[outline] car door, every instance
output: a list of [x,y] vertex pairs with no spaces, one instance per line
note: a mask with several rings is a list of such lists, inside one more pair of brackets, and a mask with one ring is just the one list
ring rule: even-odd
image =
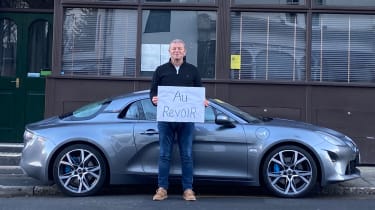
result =
[[143,167],[145,173],[157,174],[158,172],[159,143],[159,135],[157,126],[156,115],[156,107],[151,103],[150,99],[143,99],[137,102],[139,106],[142,113],[142,115],[138,117],[141,119],[134,125],[134,139],[137,151],[137,158],[140,162]]
[[194,162],[194,173],[196,177],[213,177],[225,179],[230,179],[234,178],[239,179],[246,179],[248,175],[247,171],[248,167],[247,143],[244,131],[242,125],[236,123],[234,127],[230,127],[216,124],[215,119],[217,114],[222,113],[213,107],[210,106],[206,108],[205,115],[205,123],[195,123],[195,138],[193,146]]
[[[206,108],[206,123],[196,123],[195,139],[193,143],[194,171],[195,176],[200,177],[212,177],[231,178],[235,177],[244,179],[247,175],[247,152],[246,141],[243,129],[241,125],[232,128],[228,128],[215,124],[215,120],[216,110],[210,106]],[[141,101],[144,112],[145,120],[138,121],[134,128],[134,135],[138,156],[142,161],[144,172],[150,174],[158,174],[159,139],[156,117],[156,108],[151,103],[149,98]],[[177,175],[181,174],[181,166],[179,153],[177,143],[174,147],[170,173],[172,175]]]

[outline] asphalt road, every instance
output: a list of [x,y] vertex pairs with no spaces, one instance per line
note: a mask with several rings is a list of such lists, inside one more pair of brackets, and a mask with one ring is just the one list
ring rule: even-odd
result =
[[152,201],[152,194],[139,194],[137,195],[106,195],[87,197],[81,197],[75,198],[63,196],[44,196],[22,197],[0,198],[0,210],[31,210],[35,209],[42,210],[70,210],[75,209],[104,210],[108,209],[113,210],[119,209],[126,210],[130,209],[141,210],[224,210],[228,209],[233,210],[266,210],[270,209],[285,210],[297,210],[301,209],[306,210],[352,210],[356,209],[367,210],[373,210],[375,206],[375,196],[343,196],[337,197],[333,196],[322,196],[299,199],[286,199],[267,196],[243,195],[232,195],[228,196],[214,195],[199,196],[198,200],[193,202],[185,201],[177,194],[170,195],[168,199],[163,201]]

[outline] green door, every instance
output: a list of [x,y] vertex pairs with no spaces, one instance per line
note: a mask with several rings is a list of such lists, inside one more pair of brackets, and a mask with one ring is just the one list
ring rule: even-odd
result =
[[0,142],[21,142],[25,124],[43,119],[44,112],[45,86],[45,74],[50,72],[51,62],[52,38],[52,14],[16,13],[0,13],[0,39],[1,43],[0,50]]

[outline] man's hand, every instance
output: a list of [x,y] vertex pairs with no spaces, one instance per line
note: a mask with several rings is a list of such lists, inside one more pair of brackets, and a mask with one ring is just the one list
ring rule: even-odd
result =
[[209,103],[209,102],[206,98],[204,102],[205,107],[208,107]]
[[156,104],[157,106],[158,98],[157,96],[153,96],[152,101],[152,102],[155,106]]

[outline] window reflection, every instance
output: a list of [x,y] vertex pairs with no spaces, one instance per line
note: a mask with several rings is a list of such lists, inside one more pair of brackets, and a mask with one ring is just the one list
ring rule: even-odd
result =
[[215,0],[144,0],[144,2],[165,2],[180,3],[214,3],[217,1]]
[[143,10],[143,17],[142,49],[141,66],[141,75],[146,76],[151,76],[154,70],[160,65],[168,61],[169,57],[168,49],[170,41],[176,38],[182,39],[186,42],[187,56],[187,61],[197,66],[203,78],[213,78],[215,73],[216,32],[216,12],[198,11],[184,11],[162,10]]
[[54,0],[1,0],[0,3],[0,8],[24,8],[43,9],[53,9],[54,4]]
[[235,4],[270,4],[287,5],[303,5],[305,4],[305,0],[260,0],[262,1],[256,0],[234,0]]
[[17,42],[17,26],[14,21],[13,21],[9,19],[0,19],[0,25],[1,29],[0,34],[1,45],[0,52],[0,76],[5,77],[14,77],[16,74],[16,64]]
[[29,35],[28,49],[29,57],[28,55],[29,63],[29,72],[39,72],[44,69],[51,69],[51,60],[52,38],[51,25],[47,22],[49,21],[41,20],[36,21],[30,26],[28,35]]
[[357,1],[349,0],[313,0],[313,3],[316,5],[334,6],[375,6],[375,1],[373,0],[355,0]]

